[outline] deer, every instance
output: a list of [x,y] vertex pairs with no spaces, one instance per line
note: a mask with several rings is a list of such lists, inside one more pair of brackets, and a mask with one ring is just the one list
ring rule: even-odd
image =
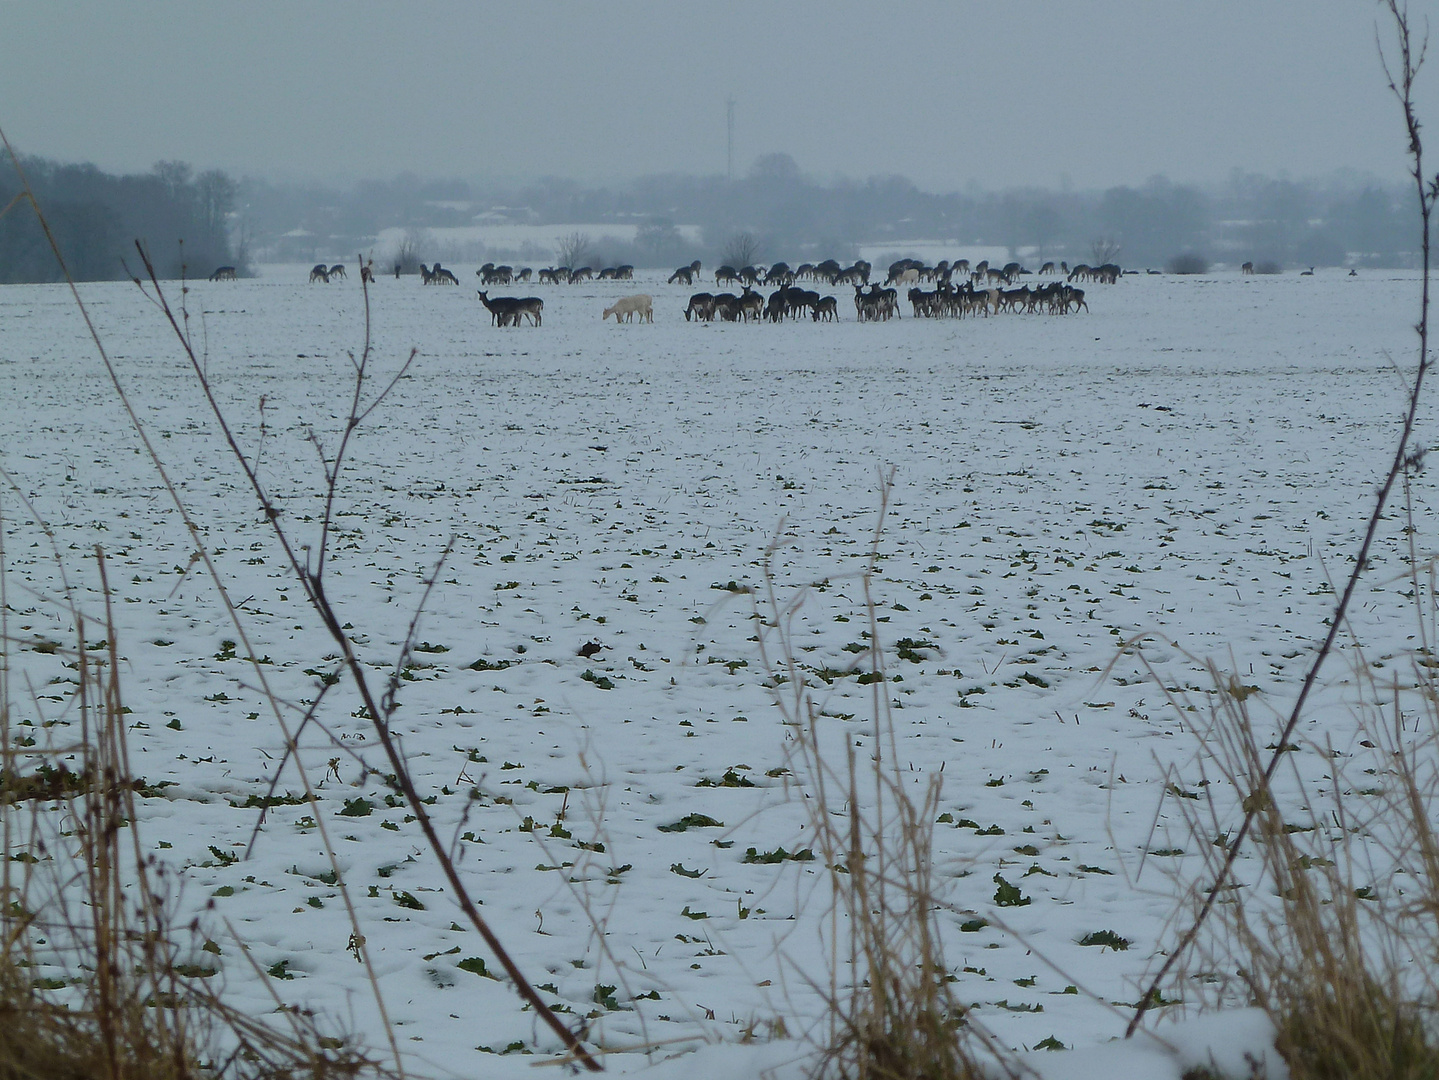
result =
[[693,317],[694,321],[712,321],[715,313],[715,303],[714,298],[710,293],[702,292],[693,294],[685,311],[685,316],[687,323]]
[[533,325],[539,326],[542,319],[543,299],[536,297],[519,298],[515,297],[496,297],[492,301],[484,290],[477,290],[479,298],[492,315],[492,321],[496,326],[520,325],[523,316],[529,316]]
[[329,268],[329,277],[343,279],[347,278],[346,267],[342,264],[335,264]]
[[318,280],[324,283],[329,283],[329,270],[326,264],[318,264],[312,268],[309,277],[309,282],[313,283]]
[[613,314],[617,325],[622,321],[629,322],[636,314],[641,322],[647,321],[652,323],[652,297],[646,294],[638,294],[617,300],[614,304],[603,311],[602,322]]
[[540,326],[542,321],[543,299],[538,297],[526,297],[517,299],[514,310],[514,324],[519,326],[521,317],[528,316],[534,326]]
[[227,280],[231,281],[236,280],[237,274],[235,266],[220,266],[209,277],[209,281],[223,281]]

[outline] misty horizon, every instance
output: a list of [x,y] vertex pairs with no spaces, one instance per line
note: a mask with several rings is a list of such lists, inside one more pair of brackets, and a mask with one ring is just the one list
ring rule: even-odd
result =
[[348,177],[286,170],[236,169],[204,161],[192,161],[177,153],[162,155],[147,165],[123,170],[95,157],[68,158],[45,154],[11,142],[22,164],[27,158],[70,167],[93,167],[119,176],[144,176],[173,161],[197,170],[224,169],[240,183],[250,182],[347,193],[361,186],[411,184],[417,188],[463,185],[488,197],[545,185],[570,185],[583,190],[623,190],[654,180],[682,179],[712,183],[737,183],[764,175],[762,164],[766,159],[789,158],[797,168],[793,175],[803,183],[824,189],[901,181],[928,195],[996,195],[1011,192],[1031,192],[1062,195],[1097,195],[1113,188],[1141,188],[1157,182],[1194,188],[1212,196],[1241,183],[1258,181],[1292,183],[1320,190],[1360,190],[1370,186],[1392,191],[1407,190],[1413,179],[1404,174],[1388,175],[1347,165],[1299,175],[1285,168],[1269,172],[1236,164],[1224,176],[1204,179],[1161,171],[1120,179],[1112,183],[1085,187],[1062,175],[1053,181],[1003,185],[971,181],[947,187],[931,187],[894,168],[863,175],[843,172],[817,173],[807,169],[784,150],[762,154],[736,168],[732,182],[725,172],[692,172],[677,168],[608,177],[581,177],[551,173],[516,174],[422,174],[406,168],[390,173],[359,173]]
[[[1098,191],[1156,176],[1202,187],[1224,183],[1235,167],[1267,176],[1314,177],[1349,168],[1391,184],[1404,175],[1393,142],[1402,137],[1376,47],[1375,8],[1342,0],[1263,6],[1229,0],[1193,7],[1110,0],[1074,9],[1043,5],[916,4],[877,17],[868,5],[839,2],[815,8],[739,3],[721,11],[628,0],[609,5],[356,4],[344,12],[256,0],[243,14],[164,1],[122,7],[81,0],[69,5],[10,8],[0,75],[1,125],[17,149],[55,161],[92,161],[107,171],[134,174],[170,158],[280,182],[343,183],[408,174],[510,186],[552,176],[600,187],[655,175],[718,176],[731,172],[727,105],[734,102],[733,173],[738,179],[756,159],[782,152],[819,183],[902,174],[928,193],[1020,189]],[[1419,85],[1420,107],[1438,101],[1432,77]]]

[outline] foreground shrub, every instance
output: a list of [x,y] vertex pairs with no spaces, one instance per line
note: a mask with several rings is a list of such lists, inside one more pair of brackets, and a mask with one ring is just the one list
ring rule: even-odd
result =
[[13,735],[8,671],[0,667],[0,827],[6,839],[5,899],[0,919],[0,1080],[322,1080],[393,1075],[361,1056],[349,1039],[322,1035],[307,1014],[293,1012],[262,1020],[232,1006],[207,981],[218,973],[207,954],[219,948],[199,934],[198,926],[174,926],[167,898],[172,887],[163,867],[146,853],[135,799],[147,789],[131,772],[125,737],[127,713],[120,690],[117,627],[106,622],[104,652],[83,648],[89,621],[74,612],[77,647],[59,650],[78,677],[72,695],[60,708],[79,713],[81,738],[57,748],[21,743]]

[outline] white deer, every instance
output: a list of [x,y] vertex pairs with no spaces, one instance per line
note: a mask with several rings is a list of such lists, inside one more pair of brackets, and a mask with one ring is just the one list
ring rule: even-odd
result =
[[652,313],[652,296],[645,294],[638,294],[617,300],[612,306],[605,309],[602,315],[602,321],[612,314],[616,317],[617,326],[621,321],[630,321],[633,316],[638,315],[640,321],[653,322]]

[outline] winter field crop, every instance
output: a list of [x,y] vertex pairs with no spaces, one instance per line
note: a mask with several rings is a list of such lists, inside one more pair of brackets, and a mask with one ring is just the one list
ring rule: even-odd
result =
[[[457,290],[382,277],[370,290],[380,383],[417,347],[414,366],[360,430],[338,487],[329,594],[383,685],[442,553],[454,542],[419,615],[394,726],[475,899],[542,994],[606,1048],[818,1034],[829,984],[823,942],[829,869],[807,854],[806,789],[775,702],[776,646],[767,592],[795,601],[793,661],[813,687],[835,745],[875,752],[875,694],[889,699],[903,767],[944,782],[934,842],[946,949],[959,997],[1010,1046],[1091,1046],[1119,1034],[1206,854],[1180,813],[1201,790],[1193,734],[1214,694],[1207,658],[1231,674],[1261,726],[1289,708],[1343,580],[1399,430],[1417,310],[1417,274],[1139,276],[1088,289],[1089,314],[859,323],[843,290],[838,324],[689,324],[682,314],[690,289],[642,281],[509,289],[545,297],[543,326],[497,329],[477,301],[468,266]],[[159,314],[132,285],[82,286],[97,328],[251,635],[252,665],[62,286],[5,286],[0,299],[0,459],[15,486],[1,494],[12,738],[59,746],[75,737],[64,579],[93,616],[103,609],[92,548],[106,551],[145,846],[165,863],[177,925],[201,920],[194,959],[257,1014],[282,1001],[314,1009],[335,1028],[381,1046],[379,1012],[297,771],[287,764],[260,819],[285,750],[256,671],[296,718],[336,669],[334,647],[307,606]],[[389,787],[358,702],[341,681],[299,739],[396,1035],[415,1069],[433,1074],[518,1075],[558,1043],[510,993],[475,933],[462,929],[433,861]],[[338,444],[364,325],[360,284],[306,285],[307,267],[272,266],[253,281],[190,283],[190,325],[215,391],[297,543],[317,543],[325,454]],[[1350,622],[1370,670],[1403,665],[1423,642],[1410,557],[1426,558],[1436,535],[1431,475],[1413,482],[1413,532],[1400,502],[1388,514]],[[1336,781],[1327,750],[1356,754],[1357,650],[1346,644],[1324,670],[1284,792],[1316,807]],[[602,308],[639,290],[655,295],[654,325],[601,324]],[[890,468],[893,481],[867,610],[862,581]],[[1418,446],[1435,443],[1434,410],[1422,407]],[[867,651],[875,629],[885,661],[876,681]],[[1166,703],[1166,686],[1196,707],[1188,714]],[[54,550],[20,497],[54,530]]]

